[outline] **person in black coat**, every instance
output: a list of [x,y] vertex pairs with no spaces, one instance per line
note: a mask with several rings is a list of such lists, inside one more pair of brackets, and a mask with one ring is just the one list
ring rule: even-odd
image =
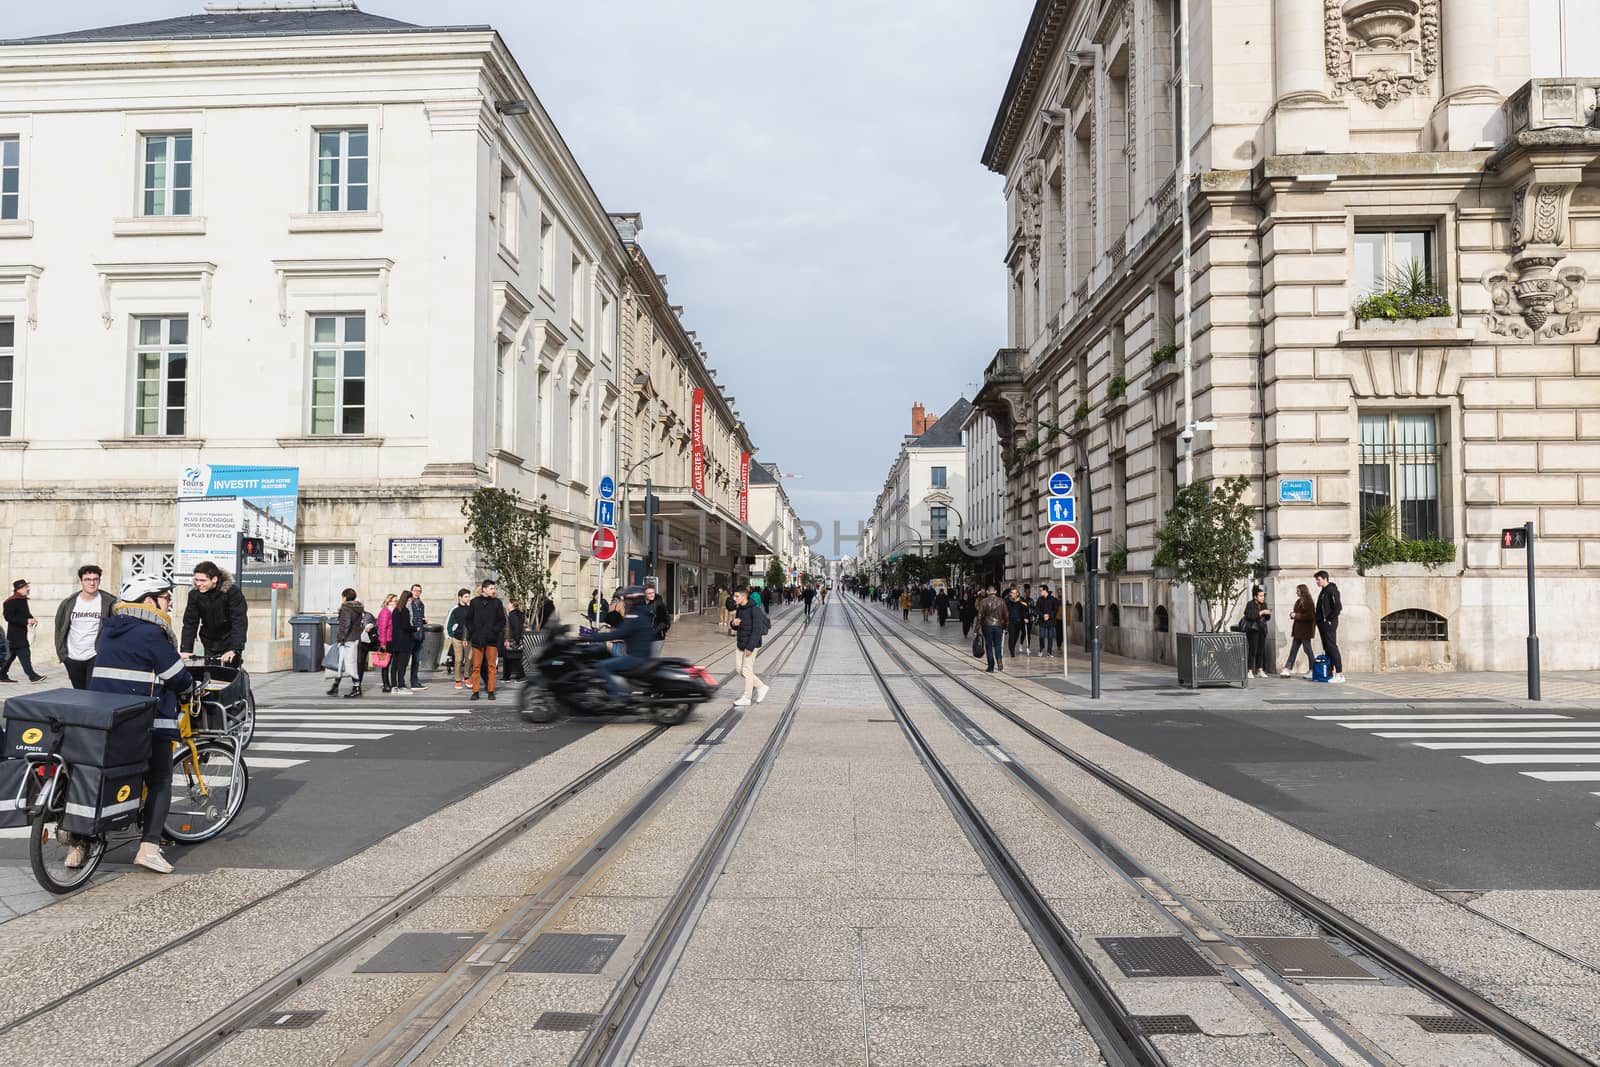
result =
[[225,665],[238,665],[246,645],[248,626],[248,607],[242,591],[233,578],[207,559],[196,565],[192,575],[193,585],[186,600],[180,642],[180,654],[191,658],[197,635],[208,656]]
[[964,639],[970,637],[972,628],[976,619],[976,598],[973,590],[969,588],[963,591],[960,601],[959,610],[959,615],[962,626]]
[[402,592],[391,614],[392,633],[389,648],[391,655],[390,663],[384,670],[384,681],[389,690],[396,693],[407,694],[414,691],[406,685],[408,679],[407,670],[411,657],[414,653],[418,635],[413,613],[410,609],[411,593],[409,589]]
[[505,667],[502,676],[504,680],[526,680],[525,667],[523,656],[527,625],[527,618],[516,599],[508,599],[507,625],[504,652]]
[[13,583],[14,593],[4,601],[3,610],[6,641],[9,647],[0,670],[0,682],[15,682],[8,674],[13,663],[20,660],[25,674],[29,681],[36,682],[43,680],[44,676],[35,672],[31,660],[30,640],[32,627],[37,626],[37,620],[32,616],[29,602],[30,586],[26,579],[18,579]]
[[[497,583],[492,579],[481,582],[479,595],[473,598],[468,606],[465,621],[468,641],[471,647],[471,661],[472,701],[479,698],[480,682],[485,682],[489,700],[496,700],[498,651],[504,638],[507,622],[505,606],[497,597]],[[487,665],[486,679],[480,677],[480,669]]]
[[1267,631],[1272,612],[1265,604],[1265,593],[1262,587],[1254,586],[1250,600],[1245,605],[1242,624],[1246,638],[1248,655],[1247,677],[1268,677],[1267,646]]
[[1345,683],[1342,668],[1342,659],[1337,642],[1337,632],[1342,605],[1339,589],[1325,570],[1318,570],[1313,577],[1319,590],[1315,606],[1315,619],[1319,636],[1324,648],[1324,654],[1328,657],[1331,674],[1329,681],[1333,683]]
[[939,625],[943,627],[948,620],[950,599],[947,591],[942,588],[937,591],[934,602]]
[[655,586],[646,586],[644,592],[645,599],[643,609],[652,625],[652,639],[650,649],[650,658],[659,658],[673,621],[672,613],[668,607],[664,598],[659,596]]

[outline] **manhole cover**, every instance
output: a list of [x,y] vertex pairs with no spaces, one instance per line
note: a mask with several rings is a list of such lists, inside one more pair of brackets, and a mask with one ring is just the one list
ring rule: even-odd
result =
[[588,1013],[556,1011],[548,1011],[541,1014],[534,1024],[534,1030],[580,1032],[590,1030],[597,1020],[598,1016]]
[[1459,1015],[1411,1015],[1408,1017],[1426,1032],[1436,1034],[1480,1034],[1486,1031],[1477,1023]]
[[1268,966],[1285,978],[1378,981],[1377,977],[1322,939],[1313,937],[1240,937],[1240,941]]
[[252,1028],[260,1029],[281,1030],[305,1029],[321,1018],[326,1013],[322,1010],[308,1011],[280,1012],[264,1018],[255,1024]]
[[449,969],[484,936],[482,932],[454,932],[448,933],[421,932],[401,934],[370,959],[355,968],[356,973],[440,973]]
[[1141,1034],[1153,1035],[1201,1034],[1201,1030],[1189,1014],[1170,1014],[1168,1015],[1135,1015],[1130,1017]]
[[1127,977],[1213,977],[1217,972],[1180,936],[1147,936],[1097,938],[1098,943]]
[[624,935],[602,934],[547,933],[540,935],[524,953],[508,969],[514,972],[535,973],[599,974],[624,939]]

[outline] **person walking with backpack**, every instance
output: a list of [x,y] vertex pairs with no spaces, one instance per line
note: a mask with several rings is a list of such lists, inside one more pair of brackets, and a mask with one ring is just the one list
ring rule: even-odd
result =
[[760,604],[751,600],[747,591],[741,590],[733,594],[736,604],[735,613],[729,624],[735,629],[737,671],[745,680],[744,694],[734,702],[735,706],[744,707],[764,701],[769,688],[755,673],[756,659],[765,634],[770,627],[770,623]]
[[0,682],[15,682],[9,675],[12,664],[20,659],[24,673],[30,682],[38,682],[46,677],[35,672],[31,660],[30,642],[32,630],[38,623],[32,615],[29,603],[30,585],[26,579],[19,579],[13,582],[13,594],[4,602],[3,611],[6,641],[9,647],[0,670]]
[[1315,609],[1315,618],[1318,632],[1325,654],[1328,658],[1331,674],[1330,683],[1343,684],[1346,680],[1342,671],[1342,658],[1337,643],[1337,631],[1342,608],[1342,603],[1338,586],[1331,582],[1328,572],[1321,570],[1314,573],[1314,580],[1319,588]]
[[1307,586],[1299,583],[1296,590],[1296,600],[1291,612],[1291,646],[1286,664],[1280,672],[1280,677],[1290,677],[1295,673],[1294,668],[1300,650],[1304,648],[1308,669],[1304,676],[1308,680],[1311,676],[1310,668],[1314,665],[1314,653],[1311,640],[1315,632],[1316,609]]

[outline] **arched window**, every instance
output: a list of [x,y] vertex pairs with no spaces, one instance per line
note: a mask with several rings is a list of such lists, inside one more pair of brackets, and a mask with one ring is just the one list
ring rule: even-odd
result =
[[1444,617],[1423,609],[1401,609],[1383,617],[1380,624],[1380,639],[1386,641],[1448,641],[1448,622]]
[[1169,624],[1168,613],[1166,607],[1162,605],[1157,605],[1154,610],[1153,616],[1154,620],[1154,627],[1156,632],[1168,632],[1169,628]]

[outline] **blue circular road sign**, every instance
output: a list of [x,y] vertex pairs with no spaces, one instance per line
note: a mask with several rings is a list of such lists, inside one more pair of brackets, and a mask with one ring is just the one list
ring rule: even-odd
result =
[[605,476],[600,480],[599,487],[599,492],[601,499],[608,500],[613,498],[615,491],[615,484],[613,479],[609,476]]
[[1051,475],[1049,482],[1049,493],[1056,496],[1070,496],[1073,492],[1073,480],[1070,475],[1062,470]]

